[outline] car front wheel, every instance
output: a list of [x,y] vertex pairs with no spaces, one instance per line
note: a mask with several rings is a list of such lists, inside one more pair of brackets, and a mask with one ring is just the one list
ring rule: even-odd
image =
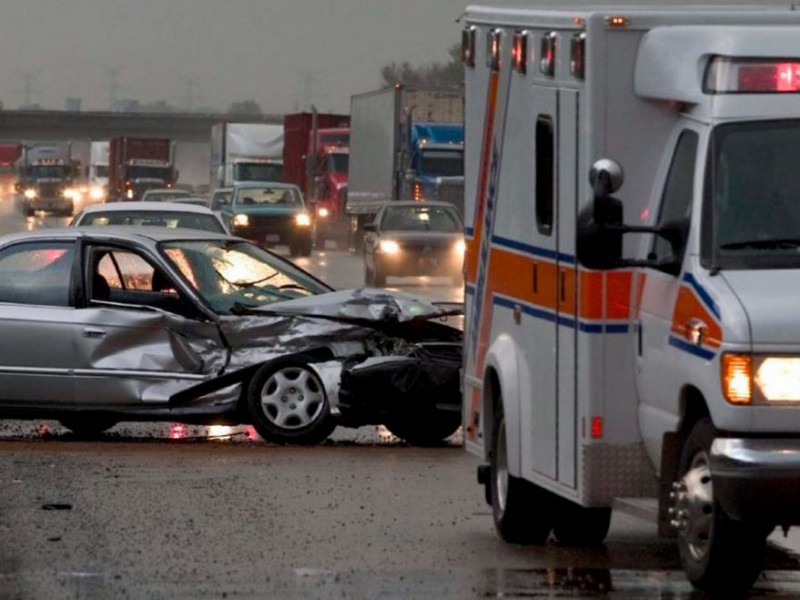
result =
[[247,410],[255,429],[263,439],[276,443],[309,445],[319,443],[326,439],[336,427],[324,386],[318,375],[309,367],[307,358],[294,356],[276,360],[262,367],[251,380],[247,393]]

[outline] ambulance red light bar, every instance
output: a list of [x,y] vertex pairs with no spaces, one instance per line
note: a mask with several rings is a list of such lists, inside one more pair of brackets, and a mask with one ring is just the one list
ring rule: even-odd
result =
[[487,48],[486,65],[493,71],[499,71],[500,69],[501,38],[502,32],[498,29],[494,29],[488,32],[487,41]]
[[465,66],[474,68],[475,64],[476,30],[475,26],[470,26],[463,29],[462,34],[462,61]]
[[584,79],[585,75],[585,53],[586,33],[582,32],[572,36],[570,44],[570,73],[577,79]]
[[514,70],[521,74],[525,74],[527,70],[527,56],[528,40],[529,32],[524,30],[515,33],[513,38],[512,59]]
[[557,39],[557,34],[554,32],[550,32],[542,37],[541,44],[541,57],[539,63],[540,72],[545,75],[552,77],[555,73],[555,66]]
[[704,84],[704,92],[712,94],[764,93],[800,93],[800,58],[737,58],[716,56],[712,58],[707,69]]

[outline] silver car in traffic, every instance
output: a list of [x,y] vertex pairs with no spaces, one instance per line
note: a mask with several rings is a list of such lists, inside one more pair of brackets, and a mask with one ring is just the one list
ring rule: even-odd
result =
[[15,234],[0,240],[0,418],[54,418],[78,434],[95,435],[122,421],[171,421],[189,423],[252,424],[263,438],[278,443],[319,443],[338,425],[383,424],[410,443],[435,444],[455,432],[461,422],[458,372],[461,361],[461,331],[441,322],[441,317],[462,312],[460,307],[435,305],[413,296],[374,289],[336,291],[295,265],[249,242],[229,235],[182,229],[105,227],[76,227]]

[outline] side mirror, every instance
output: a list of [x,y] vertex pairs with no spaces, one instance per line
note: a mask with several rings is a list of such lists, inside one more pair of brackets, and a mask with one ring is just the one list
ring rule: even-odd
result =
[[211,207],[209,207],[213,210],[220,210],[223,206],[227,205],[227,202],[225,198],[216,198],[212,200]]
[[610,195],[620,188],[624,179],[623,171],[619,164],[609,159],[601,159],[594,164],[590,172],[590,179],[594,192],[593,203],[580,211],[578,219],[577,259],[586,267],[596,269],[611,269],[622,259],[623,213],[622,201]]

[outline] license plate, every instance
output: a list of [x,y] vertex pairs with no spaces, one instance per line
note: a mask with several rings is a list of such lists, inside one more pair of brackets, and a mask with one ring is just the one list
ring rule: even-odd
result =
[[277,234],[268,234],[266,235],[265,236],[265,242],[277,242],[280,240],[280,236]]

